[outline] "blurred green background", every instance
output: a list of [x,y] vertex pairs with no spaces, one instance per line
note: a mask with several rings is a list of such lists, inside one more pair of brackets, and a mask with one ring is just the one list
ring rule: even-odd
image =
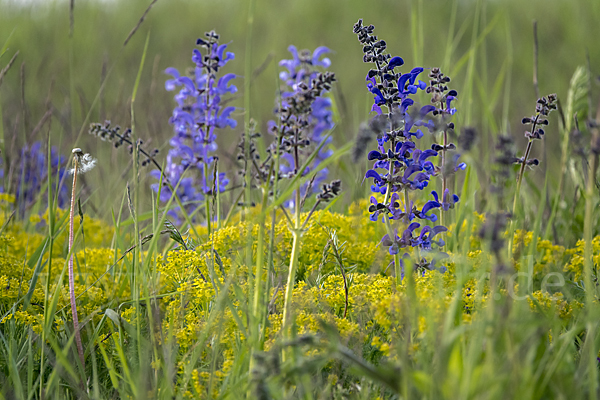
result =
[[[107,73],[114,66],[88,122],[109,120],[124,127],[130,125],[130,100],[147,34],[149,47],[136,101],[137,130],[149,148],[160,147],[159,161],[166,155],[166,144],[173,131],[168,122],[174,104],[173,93],[164,89],[166,67],[175,67],[181,71],[192,66],[190,58],[196,38],[214,28],[237,56],[224,70],[239,75],[235,82],[239,90],[234,100],[238,128],[219,133],[220,152],[235,161],[236,144],[243,129],[244,66],[249,55],[252,69],[261,73],[252,79],[250,116],[257,121],[262,132],[272,114],[278,87],[278,60],[290,57],[287,48],[291,43],[301,49],[327,45],[333,52],[329,55],[338,80],[333,95],[337,111],[336,146],[354,139],[360,123],[366,120],[372,99],[363,82],[369,66],[362,63],[362,50],[351,28],[359,18],[376,26],[376,35],[387,41],[390,54],[404,57],[406,71],[414,66],[439,67],[452,78],[451,87],[458,89],[456,127],[475,126],[480,136],[473,159],[481,167],[489,161],[495,135],[508,132],[519,142],[519,153],[525,148],[521,118],[534,112],[536,96],[532,82],[533,62],[533,21],[538,20],[539,52],[539,87],[541,95],[557,92],[563,102],[575,67],[586,64],[588,52],[592,72],[599,70],[600,0],[505,0],[501,1],[451,0],[378,1],[278,0],[256,0],[251,55],[245,54],[249,2],[240,0],[159,0],[126,47],[123,42],[151,2],[147,0],[100,1],[75,1],[73,38],[69,39],[69,1],[24,2],[0,0],[0,45],[7,40],[9,49],[0,60],[2,69],[18,49],[19,55],[0,87],[3,126],[7,152],[15,153],[24,143],[50,136],[65,155],[77,146],[99,158],[98,168],[84,178],[92,211],[109,219],[110,205],[118,208],[126,180],[130,179],[130,158],[126,150],[116,150],[87,134],[87,123],[80,138],[78,133]],[[342,179],[349,193],[344,203],[365,195],[369,185],[360,186],[366,162],[355,165],[347,157],[338,164],[335,174]],[[531,173],[532,181],[543,187],[544,168],[556,169],[560,157],[557,116],[553,115],[546,137],[546,165]],[[48,108],[53,116],[35,135],[31,135]],[[533,155],[542,158],[541,147],[536,144]],[[144,196],[144,207],[150,207],[151,196]],[[229,164],[231,178],[236,179],[233,164]],[[551,175],[550,189],[559,178]],[[484,168],[478,179],[487,181]],[[73,58],[73,71],[69,66],[70,50]]]

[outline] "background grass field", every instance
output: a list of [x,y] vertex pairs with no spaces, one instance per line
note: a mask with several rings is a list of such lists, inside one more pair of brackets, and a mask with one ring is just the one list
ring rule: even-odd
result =
[[[533,1],[524,3],[510,0],[490,2],[464,1],[382,1],[375,6],[361,1],[308,1],[298,2],[259,1],[256,5],[251,60],[252,69],[261,73],[252,80],[250,114],[264,131],[276,102],[278,60],[289,57],[286,47],[293,44],[300,48],[330,47],[332,68],[338,79],[334,93],[338,124],[334,138],[338,145],[354,139],[359,123],[366,120],[370,96],[363,86],[365,66],[361,61],[361,49],[351,31],[352,24],[359,18],[376,25],[379,36],[386,39],[391,53],[401,55],[409,65],[440,66],[453,80],[453,85],[459,92],[457,126],[477,126],[481,139],[478,143],[478,156],[484,163],[489,161],[495,135],[508,132],[524,147],[520,118],[531,113],[536,97],[532,82],[533,60],[533,19],[538,21],[539,51],[539,88],[541,95],[554,92],[561,98],[566,98],[569,81],[577,66],[586,64],[587,52],[592,66],[600,62],[595,40],[600,34],[597,22],[600,6],[595,1]],[[2,2],[0,37],[9,40],[10,52],[21,51],[17,63],[4,80],[2,91],[3,126],[8,146],[14,136],[17,149],[24,143],[50,103],[55,119],[51,126],[53,141],[65,152],[76,146],[94,148],[100,161],[99,168],[86,179],[95,180],[98,194],[89,200],[102,217],[107,217],[105,194],[123,181],[98,179],[125,170],[129,157],[97,143],[93,139],[80,134],[85,116],[90,112],[89,122],[109,119],[115,124],[129,126],[129,102],[144,44],[145,34],[150,33],[147,60],[140,83],[137,109],[139,133],[150,145],[162,148],[173,132],[168,122],[174,103],[171,93],[164,90],[165,68],[172,66],[184,71],[191,66],[190,58],[195,38],[213,28],[231,41],[230,48],[237,56],[227,69],[244,77],[248,4],[242,1],[174,1],[158,1],[130,43],[123,49],[123,42],[149,3],[144,1],[75,3],[73,39],[69,40],[69,2],[40,2],[30,6],[18,6],[19,2]],[[553,131],[546,138],[547,158],[544,167],[530,174],[537,183],[543,181],[546,167],[555,172],[560,160],[559,136]],[[222,134],[218,139],[225,154],[233,155],[241,129]],[[346,181],[359,180],[361,172],[343,161],[342,177]],[[364,187],[347,184],[353,201],[365,194]],[[243,94],[241,89],[233,104],[239,107],[236,119],[243,121]],[[90,107],[109,69],[110,74],[94,108]],[[556,173],[550,173],[550,191],[556,183]],[[534,156],[541,157],[541,146],[536,146]],[[71,72],[68,61],[71,47],[73,60]],[[20,75],[20,65],[24,63],[24,83]]]

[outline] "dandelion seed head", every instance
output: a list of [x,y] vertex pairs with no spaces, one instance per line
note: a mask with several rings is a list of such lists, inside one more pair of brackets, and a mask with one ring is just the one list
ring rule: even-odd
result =
[[[77,162],[79,165],[77,169],[80,174],[86,173],[95,167],[97,160],[92,157],[89,153],[85,153],[79,148],[75,148],[71,151],[74,156],[74,162]],[[72,175],[75,171],[75,167],[68,171]]]

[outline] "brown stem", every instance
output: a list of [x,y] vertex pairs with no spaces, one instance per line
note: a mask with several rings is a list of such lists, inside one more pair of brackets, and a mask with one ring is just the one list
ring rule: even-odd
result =
[[80,330],[76,305],[74,282],[73,261],[74,224],[74,218],[76,195],[77,176],[79,164],[79,155],[75,153],[73,161],[74,166],[73,171],[73,183],[71,201],[69,235],[69,252],[70,256],[68,264],[69,290],[70,299],[76,345],[81,363],[85,371],[85,362],[83,349],[80,334]]

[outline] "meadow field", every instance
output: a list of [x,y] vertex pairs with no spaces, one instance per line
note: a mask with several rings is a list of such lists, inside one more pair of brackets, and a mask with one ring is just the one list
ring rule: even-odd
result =
[[598,161],[600,150],[600,1],[433,0],[389,1],[164,0],[32,1],[0,0],[0,399],[171,399],[175,398],[256,399],[597,399],[600,395],[600,245]]

